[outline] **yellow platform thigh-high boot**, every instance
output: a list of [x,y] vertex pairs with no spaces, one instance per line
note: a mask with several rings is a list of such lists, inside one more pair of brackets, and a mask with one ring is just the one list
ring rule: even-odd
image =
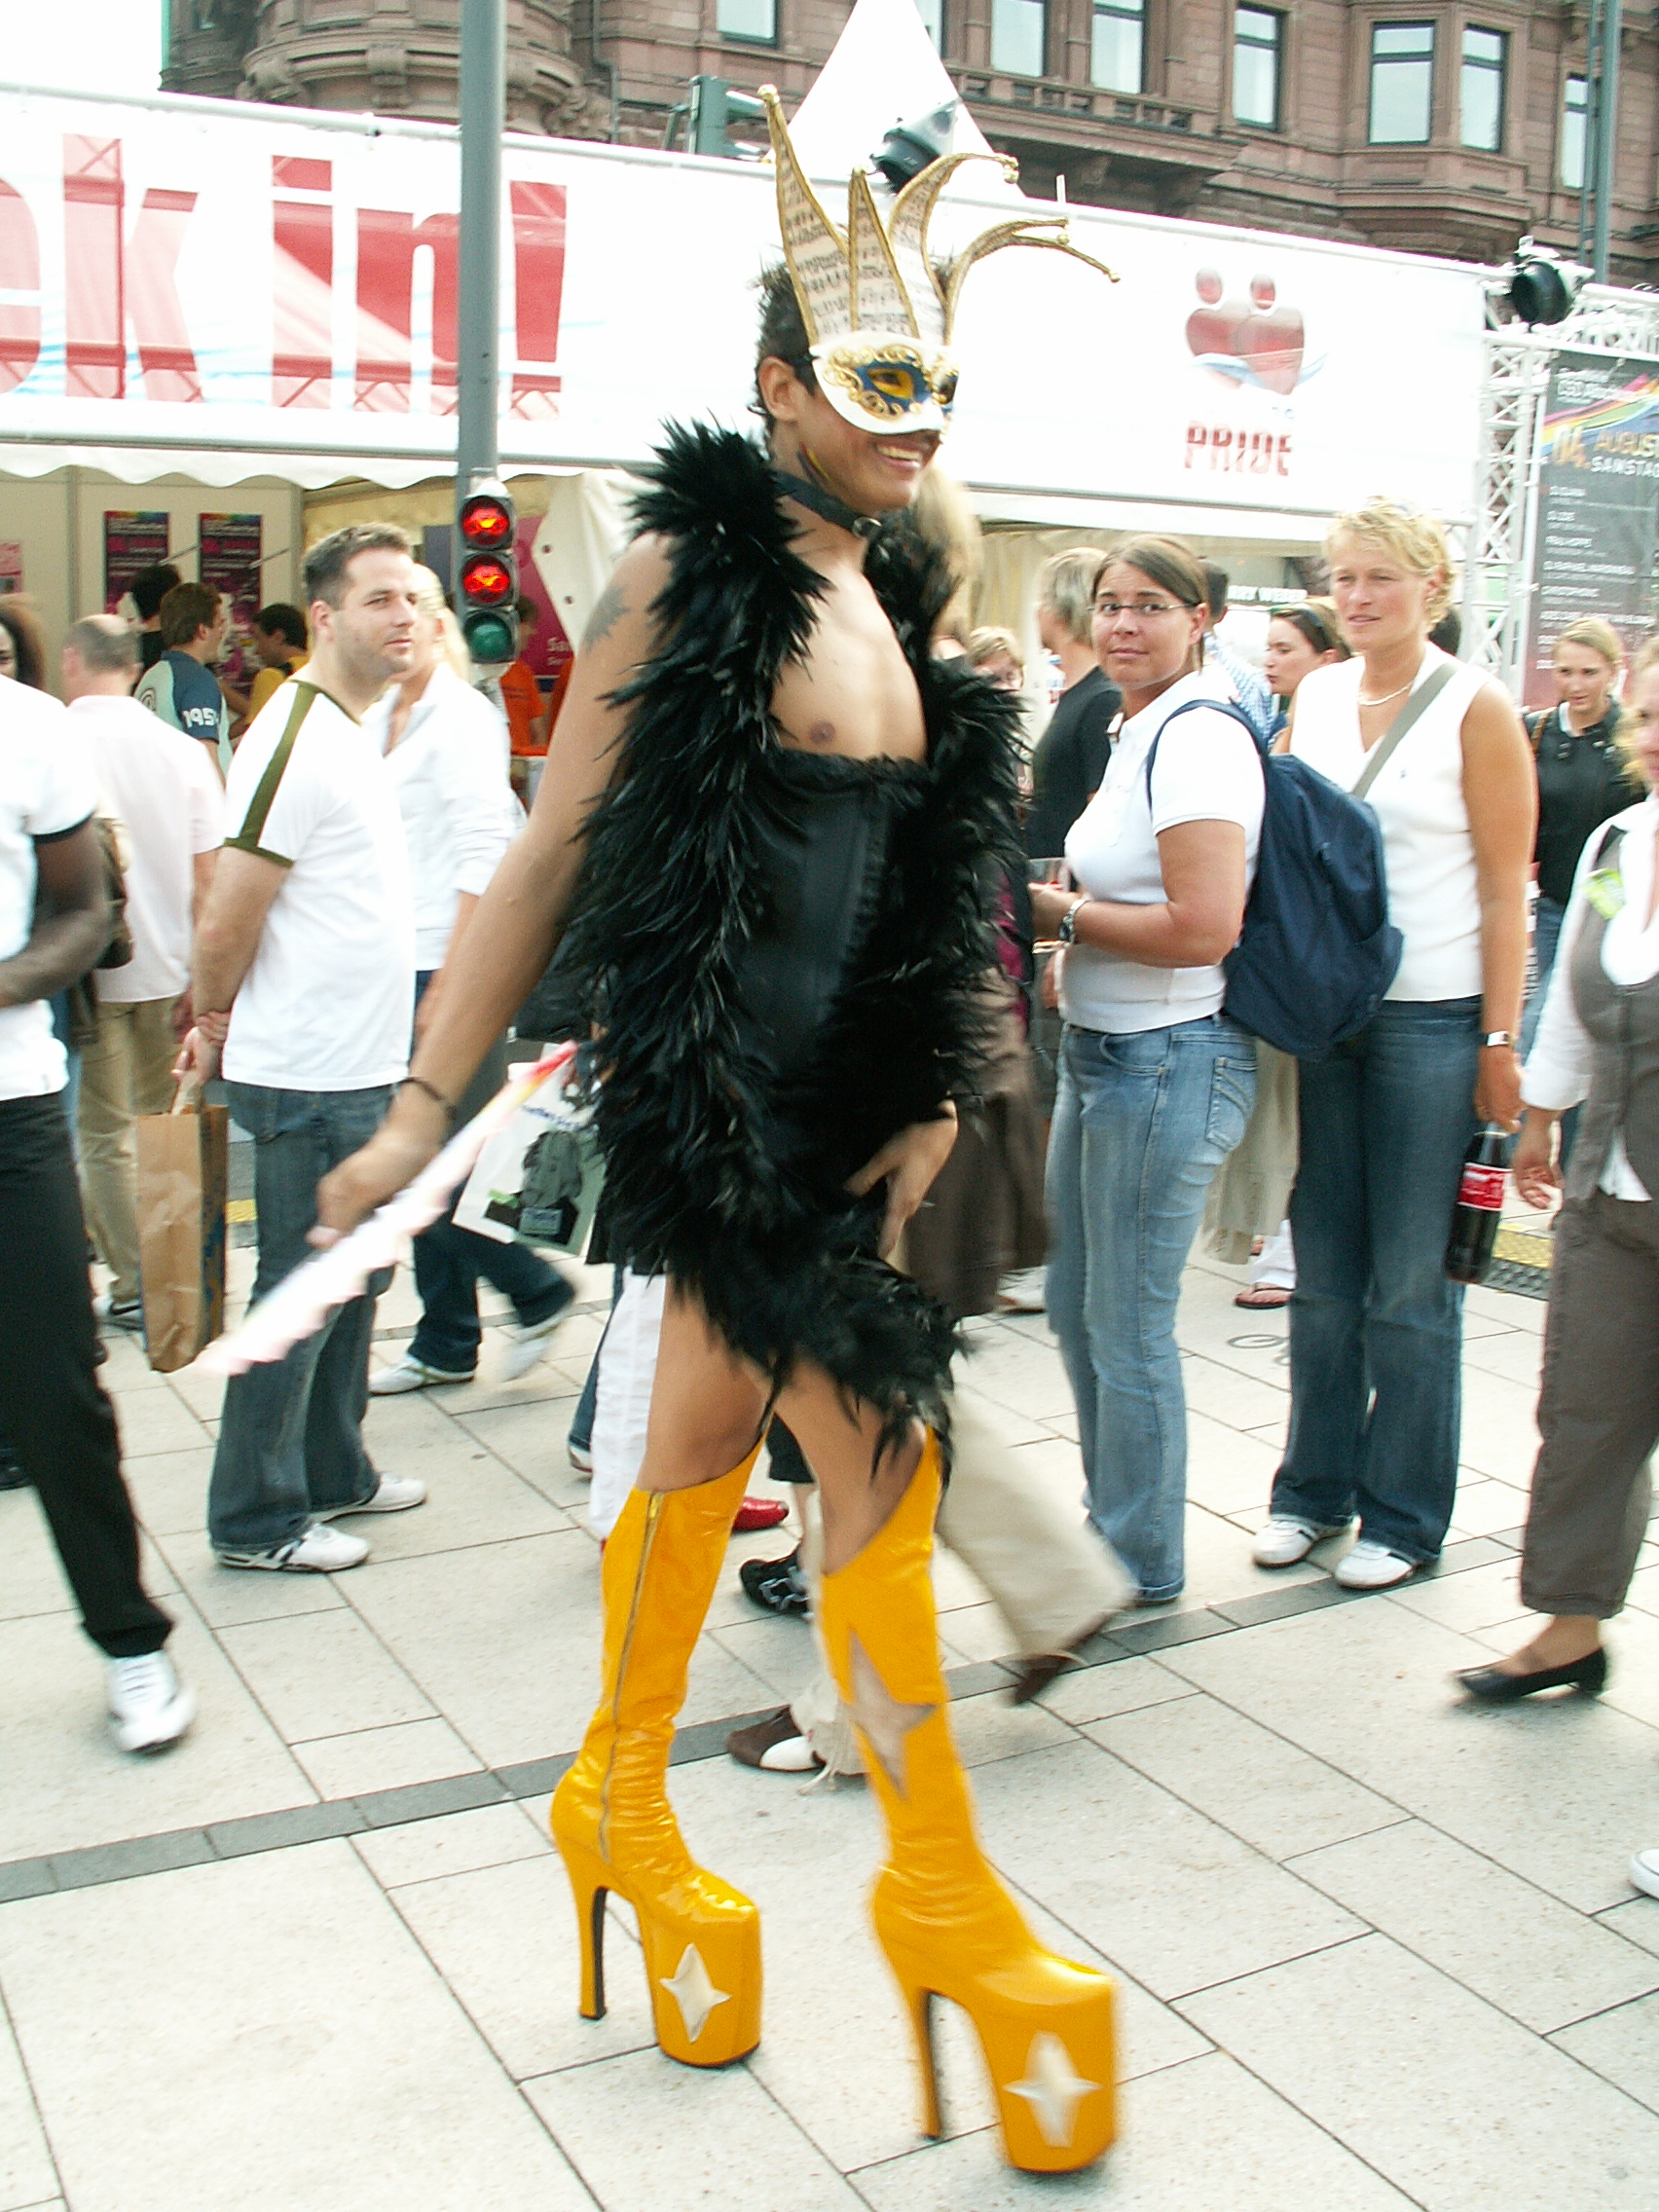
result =
[[875,1928],[912,2019],[921,2062],[925,2133],[941,2133],[930,2009],[935,1996],[960,2004],[975,2023],[992,2080],[1007,2156],[1014,2166],[1031,2171],[1073,2171],[1095,2159],[1114,2138],[1113,1984],[1098,1971],[1064,1960],[1038,1942],[978,1846],[966,1779],[954,1750],[940,1657],[930,1567],[940,1484],[939,1446],[930,1433],[916,1475],[887,1525],[843,1569],[822,1580],[821,1620],[834,1672],[860,1730],[867,1772],[888,1823],[890,1853],[871,1897]]
[[688,1670],[756,1453],[719,1480],[663,1494],[634,1490],[607,1544],[603,1571],[605,1625],[602,1696],[579,1753],[554,1791],[550,1826],[574,1891],[582,1956],[581,2013],[603,2017],[605,1899],[611,1892],[633,1905],[638,1919],[657,2040],[665,2052],[687,2065],[719,2066],[747,2054],[758,2042],[761,1994],[759,1915],[752,1900],[694,1862],[682,1840],[665,1790],[668,1758]]

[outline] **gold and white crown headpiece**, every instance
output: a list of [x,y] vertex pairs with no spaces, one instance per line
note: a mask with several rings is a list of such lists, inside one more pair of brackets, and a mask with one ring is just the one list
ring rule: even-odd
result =
[[811,355],[825,397],[846,421],[864,429],[944,429],[955,394],[956,370],[948,351],[964,282],[973,266],[1000,249],[1019,245],[1061,251],[1118,281],[1114,271],[1071,243],[1067,214],[1020,217],[993,225],[955,254],[942,280],[929,250],[929,228],[942,189],[957,169],[973,160],[996,160],[1010,181],[1017,181],[1017,164],[1008,157],[971,152],[946,154],[931,163],[898,192],[885,223],[866,173],[859,168],[849,178],[846,231],[832,222],[798,164],[775,87],[760,88],[769,123],[784,254],[811,344]]

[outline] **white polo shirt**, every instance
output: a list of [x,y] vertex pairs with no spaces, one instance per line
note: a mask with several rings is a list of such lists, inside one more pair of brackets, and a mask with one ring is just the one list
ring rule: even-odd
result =
[[126,919],[133,943],[132,961],[120,968],[94,971],[95,993],[101,1003],[149,1002],[177,997],[189,978],[195,856],[216,850],[223,835],[223,792],[204,746],[164,722],[131,697],[89,694],[70,705],[70,725],[88,749],[104,807],[118,818],[127,833]]
[[234,756],[225,793],[226,848],[275,861],[286,873],[265,920],[257,951],[232,1011],[222,1071],[229,1082],[294,1090],[334,1091],[394,1085],[406,1071],[413,1010],[414,924],[410,876],[396,794],[387,764],[354,718],[302,678],[282,686],[250,724]]
[[[22,949],[31,936],[38,879],[35,841],[61,837],[84,824],[95,811],[97,794],[92,771],[63,706],[48,695],[0,675],[0,959],[10,959]],[[38,999],[22,1006],[0,1008],[0,1100],[48,1095],[61,1090],[67,1077],[65,1052],[54,1034],[49,1003]]]

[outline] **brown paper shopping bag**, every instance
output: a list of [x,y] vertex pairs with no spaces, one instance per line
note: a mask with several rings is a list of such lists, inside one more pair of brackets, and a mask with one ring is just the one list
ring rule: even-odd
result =
[[167,1374],[188,1365],[224,1327],[228,1116],[225,1107],[203,1105],[199,1087],[179,1090],[170,1114],[139,1117],[136,1122],[137,1205],[144,1321],[151,1368]]

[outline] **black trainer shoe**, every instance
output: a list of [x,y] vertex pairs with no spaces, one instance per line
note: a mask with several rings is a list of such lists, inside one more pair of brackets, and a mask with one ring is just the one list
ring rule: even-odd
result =
[[740,1581],[746,1594],[761,1608],[777,1615],[806,1617],[809,1607],[807,1589],[800,1567],[798,1548],[786,1557],[775,1561],[751,1560],[743,1562],[739,1569]]

